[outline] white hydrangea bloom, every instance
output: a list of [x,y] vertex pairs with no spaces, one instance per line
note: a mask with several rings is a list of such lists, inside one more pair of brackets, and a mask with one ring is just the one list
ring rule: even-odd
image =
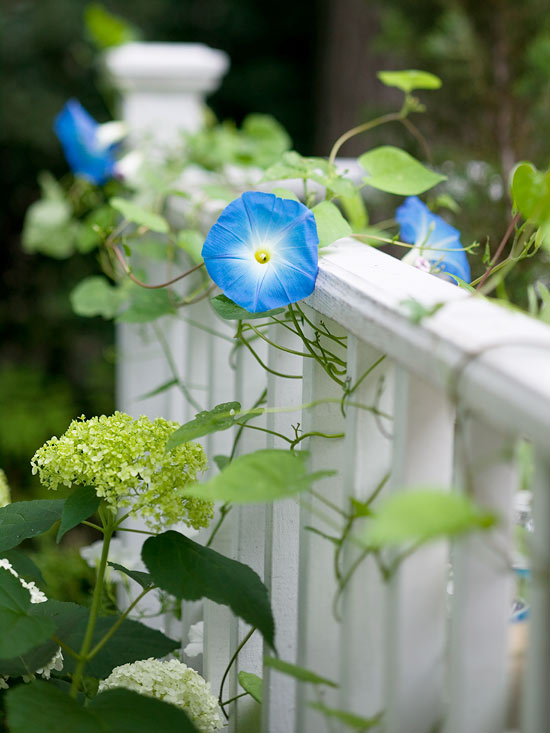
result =
[[224,726],[221,710],[216,699],[210,690],[210,686],[201,675],[178,660],[161,661],[153,658],[119,666],[114,669],[106,680],[100,682],[98,692],[119,687],[131,690],[143,695],[156,698],[179,707],[185,711],[199,730],[204,733],[219,730]]
[[[6,570],[19,580],[20,584],[29,591],[31,598],[31,603],[42,603],[48,600],[46,596],[36,585],[33,581],[27,581],[20,577],[6,558],[0,558],[0,568]],[[36,670],[34,674],[22,676],[24,681],[28,682],[34,679],[35,674],[39,674],[46,679],[49,679],[52,670],[62,671],[63,667],[63,657],[60,647],[51,659],[43,668]],[[0,689],[8,689],[7,681],[8,676],[0,676]]]
[[186,656],[191,658],[203,654],[204,638],[204,621],[200,621],[190,626],[188,637],[189,641],[183,651]]

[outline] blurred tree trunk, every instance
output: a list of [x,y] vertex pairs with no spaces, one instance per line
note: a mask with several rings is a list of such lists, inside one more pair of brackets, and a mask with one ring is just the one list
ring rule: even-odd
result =
[[[363,0],[324,0],[322,4],[321,35],[319,46],[319,67],[318,71],[316,152],[320,155],[328,155],[331,146],[342,133],[365,120],[365,108],[385,107],[392,93],[376,79],[376,72],[390,65],[381,54],[375,52],[372,47],[378,31],[377,10],[374,3]],[[364,151],[365,144],[360,137],[352,140],[343,147],[341,155],[357,155]]]

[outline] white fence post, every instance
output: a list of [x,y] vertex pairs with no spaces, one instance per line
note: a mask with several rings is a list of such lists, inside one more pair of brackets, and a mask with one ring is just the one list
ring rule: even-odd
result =
[[[275,644],[281,659],[291,663],[296,663],[298,623],[299,549],[300,535],[300,508],[298,499],[290,498],[266,506],[265,545],[265,582],[269,590],[276,628]],[[296,714],[296,681],[291,677],[280,673],[269,667],[263,668],[262,732],[267,733],[294,733]],[[296,404],[297,412],[269,413],[267,425],[270,430],[286,435],[292,435],[291,426],[301,421],[302,380],[286,378],[268,374],[268,406],[273,407],[290,407]],[[290,375],[301,375],[303,367],[303,358],[270,346],[268,366],[274,371]],[[275,326],[270,329],[269,339],[285,348],[300,351],[303,347],[300,339],[281,326]],[[280,438],[268,435],[268,446],[285,450],[289,445]],[[264,652],[273,656],[273,651],[264,644]]]
[[[428,733],[440,722],[443,712],[443,695],[448,553],[447,543],[440,540],[419,549],[401,563],[389,584],[387,616],[387,706],[384,723],[387,733]],[[415,486],[430,486],[448,491],[452,474],[453,438],[453,412],[446,395],[398,366],[396,370],[396,385],[393,433],[394,441],[392,476],[392,490],[406,490]]]
[[[373,557],[364,557],[361,549],[348,540],[343,547],[343,577],[353,572],[342,593],[341,600],[340,708],[366,718],[373,717],[384,709],[385,631],[386,610],[385,603],[387,588]],[[381,496],[387,493],[391,461],[393,421],[356,407],[348,406],[346,422],[344,490],[349,497],[364,502],[379,489]],[[348,373],[352,387],[368,370],[372,369],[349,399],[359,405],[376,407],[379,411],[391,415],[393,408],[393,365],[377,350],[364,344],[354,337],[348,336]],[[364,520],[356,520],[352,530],[355,535],[364,525]]]
[[527,670],[524,681],[523,733],[537,733],[546,729],[550,720],[550,539],[550,462],[548,454],[537,448],[533,492],[534,535],[531,549],[532,565],[531,569],[532,579],[529,592],[530,600],[529,642],[527,660]]
[[459,411],[460,420],[457,426],[456,470],[458,483],[473,501],[493,512],[498,518],[498,525],[490,532],[475,532],[457,540],[453,548],[453,592],[451,625],[449,711],[445,727],[445,733],[465,733],[476,729],[485,733],[501,733],[504,728],[508,687],[507,668],[507,642],[513,592],[512,553],[512,502],[516,487],[516,477],[513,459],[513,441],[493,428]]

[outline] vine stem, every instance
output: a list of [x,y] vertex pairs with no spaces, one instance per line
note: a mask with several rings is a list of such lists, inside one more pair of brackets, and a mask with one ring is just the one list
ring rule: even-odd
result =
[[520,218],[520,211],[513,218],[510,223],[497,249],[490,265],[477,284],[476,290],[480,291],[490,275],[494,270],[505,246],[514,229]]
[[114,524],[110,516],[105,522],[105,514],[100,511],[104,530],[103,544],[100,562],[99,564],[96,584],[94,590],[90,612],[84,638],[78,656],[78,660],[73,677],[70,692],[72,698],[76,699],[83,675],[84,668],[89,658],[88,654],[92,642],[94,630],[99,612],[104,582],[105,572],[108,559],[109,548],[114,528]]
[[338,138],[331,149],[328,161],[330,167],[334,165],[335,159],[339,151],[343,144],[353,137],[388,122],[403,120],[403,115],[402,111],[397,113],[390,113],[386,114],[350,129]]
[[252,627],[239,645],[235,651],[228,664],[224,672],[220,685],[218,701],[227,720],[228,717],[222,704],[222,700],[223,688],[228,675],[231,668],[237,658],[239,653],[251,637],[256,630],[256,627]]
[[145,283],[133,275],[129,266],[124,256],[117,245],[113,245],[112,249],[121,264],[126,275],[135,283],[141,287],[148,289],[161,289],[177,282],[181,280],[204,266],[204,262],[202,262],[185,272],[166,282],[160,284],[152,285]]

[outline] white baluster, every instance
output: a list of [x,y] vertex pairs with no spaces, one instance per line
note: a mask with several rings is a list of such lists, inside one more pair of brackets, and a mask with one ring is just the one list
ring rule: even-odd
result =
[[548,729],[550,718],[550,537],[550,464],[548,453],[537,448],[533,489],[533,503],[534,533],[531,550],[532,580],[529,591],[530,612],[529,627],[529,643],[527,659],[527,671],[524,688],[523,733],[536,733]]
[[[332,604],[337,587],[333,569],[334,544],[305,528],[313,527],[330,535],[340,535],[344,519],[319,500],[306,495],[303,499],[300,544],[300,559],[298,664],[336,682],[340,649],[340,628],[333,615]],[[308,438],[306,449],[310,451],[309,467],[311,471],[326,469],[337,470],[337,475],[316,481],[313,488],[315,493],[338,507],[342,507],[344,459],[342,439],[327,439],[323,437]],[[304,372],[303,399],[306,404],[315,400],[342,397],[342,388],[328,377],[320,365],[313,359],[305,359]],[[303,432],[317,431],[329,434],[344,433],[345,421],[338,403],[328,403],[305,409],[303,419]],[[307,706],[309,702],[317,701],[311,685],[299,686],[296,730],[300,733],[316,733],[326,727],[325,716]],[[323,320],[335,336],[346,334],[340,327],[307,308],[306,313],[317,326]],[[337,706],[337,691],[327,687],[325,698],[327,706]],[[319,513],[329,518],[331,525],[320,517]],[[331,344],[332,350],[342,351],[337,345]]]
[[[281,659],[296,664],[297,635],[299,540],[300,507],[297,499],[293,498],[275,502],[266,507],[266,531],[265,582],[269,590],[276,628],[275,644]],[[296,684],[293,678],[265,666],[263,675],[262,729],[266,733],[291,733],[295,730],[296,702]],[[288,407],[295,405],[299,408],[302,402],[302,379],[285,379],[269,373],[268,386],[268,407]],[[284,374],[301,375],[303,364],[302,357],[270,347],[268,364],[271,369]],[[301,421],[301,409],[294,412],[272,413],[268,415],[267,429],[292,437],[292,426]],[[283,347],[298,351],[302,350],[302,341],[283,327],[275,326],[270,329],[270,339]],[[268,443],[272,448],[287,449],[289,444],[280,438],[268,435]],[[265,654],[273,655],[273,650],[264,644]]]
[[[343,578],[350,572],[354,572],[341,597],[342,644],[340,658],[340,708],[368,718],[374,716],[384,709],[385,633],[386,606],[385,601],[387,587],[373,558],[367,557],[355,543],[349,541],[344,545],[343,560]],[[381,485],[380,497],[387,493],[392,447],[391,434],[393,430],[392,421],[349,405],[347,409],[345,453],[346,471],[344,475],[345,493],[359,501],[366,501]],[[352,394],[350,400],[360,405],[372,406],[389,415],[393,409],[393,372],[391,363],[386,357],[372,371]],[[384,355],[349,335],[348,340],[348,373],[352,385]],[[351,531],[356,535],[364,524],[364,520],[356,520]]]
[[470,498],[498,516],[499,524],[489,532],[475,532],[455,541],[453,549],[453,585],[450,660],[449,712],[445,727],[446,733],[501,733],[505,721],[507,689],[507,645],[513,586],[511,566],[513,495],[517,489],[512,440],[474,418],[459,413],[456,442],[456,462],[457,482]]
[[[387,709],[385,715],[385,729],[389,733],[425,733],[432,730],[442,716],[446,610],[447,544],[441,541],[424,546],[402,562],[389,584],[387,616],[388,651],[387,668]],[[393,430],[394,444],[392,475],[392,491],[403,490],[420,485],[448,489],[452,474],[453,414],[445,395],[401,367],[396,367],[395,409]]]

